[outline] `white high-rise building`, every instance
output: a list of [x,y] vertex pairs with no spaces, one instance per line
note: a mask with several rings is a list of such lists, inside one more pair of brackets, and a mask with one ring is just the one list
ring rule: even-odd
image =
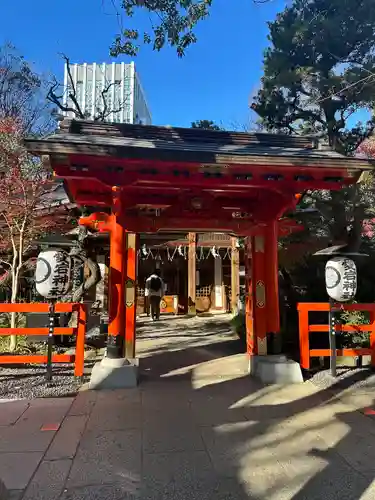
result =
[[[65,65],[64,76],[64,99],[67,106],[75,108],[69,95],[72,84],[75,89],[75,94],[79,107],[88,119],[93,119],[101,114],[105,116],[104,121],[112,122],[150,125],[151,121],[151,116],[134,62],[129,64],[117,63],[69,64],[70,78],[67,65]],[[63,114],[74,119],[75,115],[71,110]]]

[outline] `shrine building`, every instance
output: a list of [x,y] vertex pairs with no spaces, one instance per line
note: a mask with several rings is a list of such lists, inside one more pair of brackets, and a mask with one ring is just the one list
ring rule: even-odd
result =
[[[128,375],[132,369],[136,373],[136,320],[137,296],[142,294],[145,276],[138,276],[138,265],[150,250],[167,264],[173,253],[186,261],[186,301],[184,312],[192,314],[203,307],[218,307],[235,310],[240,285],[239,268],[241,264],[245,267],[247,354],[262,360],[270,351],[268,339],[277,337],[280,331],[278,272],[278,238],[300,228],[285,216],[294,210],[299,200],[307,190],[337,190],[357,182],[363,171],[372,169],[370,161],[341,156],[314,138],[271,134],[245,133],[69,120],[64,120],[55,134],[45,139],[27,139],[26,146],[33,155],[48,155],[54,175],[62,180],[71,201],[89,209],[91,215],[81,218],[80,223],[109,237],[109,317],[107,354],[96,371],[103,385],[121,385],[119,370],[123,368],[123,386],[131,385]],[[223,235],[226,244],[213,246],[210,240],[205,253],[213,249],[210,270],[204,270],[200,263],[200,248],[206,248],[198,238],[201,234]],[[167,295],[182,297],[177,270],[166,264]],[[150,239],[167,233],[176,237],[163,242],[163,246],[143,245],[139,237]],[[239,249],[237,237],[245,242],[243,250]],[[200,288],[208,287],[203,302]],[[186,248],[186,254],[181,255],[181,248]],[[181,243],[181,235],[189,235]],[[227,250],[228,263],[224,262]]]

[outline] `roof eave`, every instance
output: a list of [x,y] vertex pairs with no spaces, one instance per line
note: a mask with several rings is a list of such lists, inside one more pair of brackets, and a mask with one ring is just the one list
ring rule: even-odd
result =
[[375,166],[375,161],[344,157],[327,157],[295,155],[260,155],[217,153],[202,151],[156,149],[137,147],[89,144],[84,142],[77,142],[61,141],[57,135],[47,139],[26,139],[25,143],[28,150],[36,155],[63,155],[76,154],[94,156],[112,156],[118,158],[129,158],[151,160],[156,157],[162,161],[180,161],[196,163],[229,164],[268,165],[284,167],[327,168],[353,169],[357,171],[374,170]]

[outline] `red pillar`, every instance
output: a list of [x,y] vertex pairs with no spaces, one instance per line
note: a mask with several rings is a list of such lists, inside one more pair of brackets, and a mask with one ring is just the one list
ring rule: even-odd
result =
[[252,275],[251,248],[251,238],[247,237],[245,240],[245,284],[246,288],[245,311],[246,340],[247,346],[247,354],[250,356],[256,354],[256,340],[254,334],[253,309],[253,298]]
[[265,255],[266,263],[265,267],[266,289],[267,319],[267,334],[280,334],[280,322],[279,299],[278,263],[278,226],[277,221],[272,221],[266,229],[265,232]]
[[125,317],[125,272],[124,265],[125,261],[126,239],[126,234],[122,219],[121,189],[116,186],[112,188],[113,194],[113,204],[111,220],[110,241],[110,259],[109,282],[109,319],[108,332],[107,355],[110,358],[119,358],[124,357],[124,339]]
[[263,232],[251,238],[252,271],[252,280],[253,302],[252,306],[253,314],[253,329],[258,355],[263,355],[267,354],[267,325],[268,327],[267,315],[266,280],[266,265],[265,242],[265,236]]
[[126,307],[125,320],[125,357],[128,359],[135,359],[136,325],[137,278],[137,235],[133,233],[127,233],[126,258],[126,282],[125,303]]

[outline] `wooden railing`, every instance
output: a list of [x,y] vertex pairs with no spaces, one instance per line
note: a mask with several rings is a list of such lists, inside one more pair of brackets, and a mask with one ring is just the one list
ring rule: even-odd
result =
[[[326,332],[328,335],[329,329],[328,321],[327,324],[310,324],[309,317],[309,313],[314,312],[329,312],[329,303],[299,303],[297,306],[299,317],[300,364],[303,369],[310,369],[310,357],[326,357],[330,356],[330,349],[310,349],[310,333]],[[335,304],[335,310],[339,309],[343,311],[364,311],[369,312],[370,320],[369,324],[356,325],[344,324],[337,324],[335,328],[337,332],[370,332],[370,348],[345,348],[336,350],[336,355],[341,356],[351,356],[353,357],[367,355],[371,355],[371,365],[375,367],[375,303],[368,304]]]
[[[60,313],[77,312],[77,327],[58,327],[54,328],[54,335],[76,335],[76,343],[75,354],[54,354],[52,357],[52,363],[74,363],[75,367],[74,374],[77,377],[82,377],[84,372],[84,353],[87,313],[86,306],[81,303],[57,303],[55,306],[55,312]],[[15,304],[7,303],[0,303],[0,313],[49,313],[49,303],[19,303]],[[0,365],[5,364],[43,364],[47,363],[47,355],[33,354],[21,355],[15,354],[13,355],[0,355]],[[49,333],[49,329],[44,327],[30,328],[6,328],[0,328],[0,336],[7,336],[15,335],[22,336],[34,335],[47,337]]]

